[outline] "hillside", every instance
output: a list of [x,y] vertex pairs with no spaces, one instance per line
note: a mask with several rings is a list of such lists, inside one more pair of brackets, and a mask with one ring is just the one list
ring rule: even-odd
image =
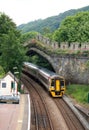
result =
[[73,15],[78,12],[83,11],[89,11],[89,6],[84,7],[79,9],[73,9],[66,11],[63,13],[61,13],[58,15],[50,17],[47,18],[42,20],[43,19],[34,20],[36,21],[29,22],[26,24],[22,24],[17,27],[20,31],[21,29],[23,34],[24,33],[31,31],[36,31],[42,33],[44,32],[42,31],[46,28],[48,28],[50,31],[51,32],[55,31],[58,27],[59,28],[61,21],[68,16]]

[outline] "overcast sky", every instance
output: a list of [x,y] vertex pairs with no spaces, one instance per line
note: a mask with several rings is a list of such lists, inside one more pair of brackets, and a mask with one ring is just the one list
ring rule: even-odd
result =
[[13,21],[14,22],[18,25],[25,23],[29,23],[28,22],[40,19],[42,19],[52,16],[60,14],[58,13],[63,13],[63,12],[68,10],[71,9],[76,9],[84,7],[89,5],[89,0],[0,0],[0,12],[3,12],[10,17]]

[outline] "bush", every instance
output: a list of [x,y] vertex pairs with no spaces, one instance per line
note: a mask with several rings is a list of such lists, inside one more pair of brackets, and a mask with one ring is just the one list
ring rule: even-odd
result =
[[71,97],[77,99],[75,100],[81,103],[87,103],[88,101],[88,95],[89,89],[89,85],[78,85],[74,84],[72,85],[68,85],[67,88],[66,93],[71,96]]

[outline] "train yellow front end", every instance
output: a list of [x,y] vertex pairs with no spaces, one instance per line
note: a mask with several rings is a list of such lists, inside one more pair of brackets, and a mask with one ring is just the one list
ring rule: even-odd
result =
[[53,98],[54,97],[62,97],[65,92],[65,80],[62,78],[58,79],[60,78],[54,78],[56,79],[51,79],[50,87],[49,90]]

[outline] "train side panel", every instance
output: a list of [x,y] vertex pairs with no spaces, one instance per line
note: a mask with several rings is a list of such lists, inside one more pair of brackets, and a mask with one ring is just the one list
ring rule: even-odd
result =
[[45,86],[48,91],[49,91],[49,87],[50,83],[49,81],[49,77],[39,71],[38,76],[38,80]]
[[40,68],[39,67],[32,64],[27,63],[27,65],[25,62],[24,66],[24,70],[35,78],[39,80],[45,87],[47,90],[48,91],[51,93],[52,97],[62,97],[65,92],[66,87],[65,86],[65,82],[64,78],[58,75],[55,74],[57,73],[54,73],[46,69]]
[[25,63],[23,67],[24,67],[23,70],[24,71],[26,72],[35,78],[38,78],[38,68],[36,66],[32,66],[32,64]]

